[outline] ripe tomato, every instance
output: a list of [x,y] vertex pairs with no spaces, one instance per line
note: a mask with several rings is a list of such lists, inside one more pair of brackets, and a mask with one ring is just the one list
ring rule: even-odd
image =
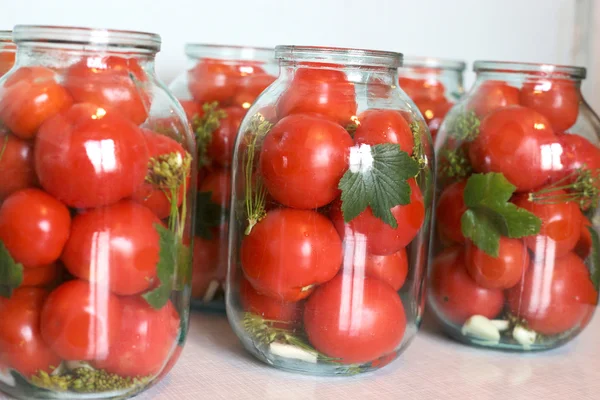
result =
[[32,288],[21,288],[14,291],[10,299],[0,297],[0,359],[4,359],[10,368],[14,369],[26,377],[37,374],[40,370],[49,373],[60,364],[61,360],[57,354],[51,350],[43,340],[40,331],[40,314],[48,292],[44,289]]
[[77,277],[108,286],[115,293],[121,295],[130,295],[139,293],[151,287],[156,278],[156,267],[159,260],[159,236],[155,227],[162,223],[148,208],[130,201],[123,201],[111,206],[87,211],[76,216],[73,220],[71,234],[63,252],[62,260],[70,273]]
[[246,311],[258,315],[264,319],[278,322],[284,327],[293,327],[302,321],[302,316],[303,308],[301,302],[291,302],[266,296],[258,293],[246,279],[242,278],[240,284],[240,294],[242,307]]
[[[436,76],[425,79],[402,77],[399,78],[399,84],[402,90],[415,102],[427,99],[434,102],[440,101],[444,99],[445,87],[442,82],[440,82]],[[428,71],[421,71],[424,73]]]
[[385,110],[371,109],[361,113],[358,117],[358,125],[354,135],[354,140],[357,145],[363,144],[374,145],[386,143],[391,143],[398,144],[401,150],[412,156],[414,144],[413,134],[407,121],[395,110]]
[[4,244],[14,260],[18,263],[22,263],[25,268],[34,268],[46,266],[59,258],[68,239],[71,222],[69,211],[65,205],[43,191],[36,189],[25,189],[9,196],[0,208],[0,239]]
[[192,297],[202,299],[212,281],[217,280],[221,281],[225,278],[224,274],[217,276],[217,271],[220,265],[224,260],[220,257],[222,253],[223,243],[217,232],[212,239],[204,239],[199,237],[195,237],[193,247],[193,255],[192,288]]
[[229,208],[231,197],[231,171],[223,168],[214,168],[204,178],[199,187],[198,192],[211,192],[211,202],[226,208]]
[[90,56],[84,58],[79,62],[67,69],[64,83],[76,102],[92,103],[105,110],[119,113],[137,125],[141,124],[146,120],[150,106],[150,98],[144,87],[148,80],[145,72],[138,63],[136,59],[113,56]]
[[527,249],[522,240],[501,237],[499,243],[499,253],[498,257],[494,257],[487,254],[478,248],[470,241],[467,242],[465,257],[466,267],[470,275],[480,286],[490,289],[507,289],[513,287],[520,281],[528,267],[530,259]]
[[313,211],[288,209],[284,208],[269,211],[266,217],[255,226],[249,235],[244,237],[241,247],[241,257],[242,267],[247,279],[259,293],[278,299],[292,302],[307,297],[317,285],[332,279],[341,267],[342,259],[342,245],[339,237],[330,221],[322,215]]
[[339,125],[319,117],[306,115],[291,115],[279,121],[265,137],[260,156],[260,170],[267,190],[275,200],[286,206],[305,209],[316,208],[326,205],[335,199],[339,195],[338,182],[348,168],[349,148],[353,146],[352,139],[346,130]]
[[244,109],[248,109],[260,94],[270,85],[276,80],[276,78],[265,73],[257,73],[240,78],[236,93],[233,100],[234,104],[244,108]]
[[590,255],[593,243],[592,242],[592,238],[589,230],[592,226],[590,221],[585,217],[582,220],[580,235],[580,237],[573,251],[584,260]]
[[489,289],[478,285],[467,273],[463,251],[459,248],[450,248],[445,250],[433,259],[430,287],[430,302],[440,317],[452,323],[461,325],[470,317],[474,315],[481,315],[491,319],[497,316],[502,310],[504,303],[504,296],[501,289]]
[[343,273],[318,288],[307,300],[304,311],[304,327],[310,343],[319,351],[330,357],[339,358],[340,362],[348,364],[369,362],[396,350],[402,341],[407,323],[404,308],[399,296],[390,286],[383,282],[360,274]]
[[211,160],[222,166],[226,167],[231,164],[236,139],[239,127],[245,115],[246,110],[240,107],[232,106],[223,109],[227,115],[227,117],[220,120],[220,126],[213,132],[211,140],[208,145],[207,153]]
[[380,219],[374,216],[370,207],[366,209],[354,219],[348,223],[344,223],[340,200],[334,203],[330,212],[330,216],[340,236],[348,241],[351,235],[353,241],[366,241],[367,251],[375,255],[391,255],[405,247],[415,238],[423,223],[425,215],[425,210],[423,196],[415,180],[411,178],[408,183],[411,188],[411,202],[407,205],[399,205],[390,209],[398,225],[395,229],[385,223]]
[[[390,255],[375,255],[367,254],[363,257],[355,254],[354,263],[354,270],[360,271],[359,265],[364,263],[364,272],[366,276],[378,279],[389,284],[396,291],[400,290],[406,280],[408,273],[408,262],[406,249],[404,248]],[[346,241],[346,248],[350,244]]]
[[[560,157],[560,164],[552,164],[552,181],[557,182],[580,169],[585,169],[593,172],[593,176],[597,176],[600,171],[600,149],[585,138],[576,134],[557,134],[558,142],[562,150]],[[576,181],[576,176],[573,176],[566,181],[561,181],[562,184]]]
[[506,82],[494,80],[484,82],[476,88],[469,101],[468,100],[467,108],[474,111],[480,118],[483,118],[492,112],[499,109],[510,106],[519,104],[520,91],[516,88],[508,85]]
[[519,106],[515,106],[498,110],[491,113],[481,122],[479,135],[471,144],[469,148],[470,161],[477,172],[501,172],[520,191],[527,191],[538,187],[546,181],[551,173],[548,158],[553,151],[553,145],[557,140],[547,119],[542,115],[533,110]]
[[[167,218],[170,215],[172,198],[170,189],[165,187],[157,186],[146,181],[140,185],[132,195],[132,199],[143,204],[155,213],[161,219]],[[149,154],[149,159],[165,155],[176,153],[180,154],[185,159],[186,153],[182,146],[177,142],[169,137],[146,129],[142,129],[146,142]],[[182,184],[178,191],[177,207],[182,204],[184,193],[184,188]],[[189,178],[187,186],[189,189]]]
[[65,112],[45,122],[38,133],[34,149],[36,170],[41,184],[45,190],[72,207],[83,208],[91,208],[114,203],[133,194],[135,190],[143,184],[147,169],[148,151],[145,139],[140,129],[116,113],[108,113],[103,109],[87,103],[81,103],[75,105]]
[[0,135],[0,174],[3,178],[0,182],[0,202],[13,193],[20,190],[37,185],[37,178],[34,167],[33,160],[33,147],[31,142],[23,140],[7,132],[2,132]]
[[30,139],[34,137],[38,129],[44,121],[63,110],[69,108],[73,101],[67,90],[55,81],[55,75],[53,71],[43,67],[23,67],[10,76],[4,84],[3,91],[0,101],[0,119],[7,128],[14,134],[23,139]]
[[55,283],[61,271],[60,266],[56,263],[49,264],[50,265],[38,268],[24,268],[23,273],[23,280],[20,287],[48,287]]
[[119,298],[111,293],[107,287],[80,280],[73,280],[62,284],[50,294],[42,309],[41,316],[41,333],[45,341],[62,359],[84,361],[105,359],[108,355],[110,348],[115,342],[126,339],[119,336],[121,317],[121,307]]
[[[517,197],[514,202],[517,206],[525,209],[531,212],[541,219],[542,225],[539,234],[534,236],[529,236],[524,239],[527,246],[538,255],[544,255],[548,257],[554,256],[558,257],[566,254],[573,250],[579,239],[581,230],[581,225],[584,218],[576,202],[567,202],[548,200],[549,204],[532,201],[530,202],[526,193]],[[548,198],[555,197],[559,198],[567,194],[563,190],[558,190],[553,192],[548,193]]]
[[234,96],[240,77],[239,73],[234,66],[226,64],[222,61],[214,59],[204,59],[188,71],[188,88],[195,101],[201,104],[215,101],[219,102],[221,106],[229,104]]
[[431,132],[432,139],[435,140],[438,131],[443,121],[445,116],[454,104],[444,99],[433,101],[429,99],[420,99],[415,101],[416,104],[423,116]]
[[6,43],[2,43],[2,50],[0,53],[0,78],[7,72],[11,69],[15,62],[16,49],[16,45]]
[[157,310],[150,307],[146,301],[139,297],[125,297],[120,299],[121,309],[121,318],[118,339],[111,347],[107,358],[94,362],[95,367],[120,376],[129,377],[143,377],[157,374],[166,364],[172,352],[175,348],[180,326],[180,317],[170,301],[163,307]]
[[195,116],[202,116],[204,113],[202,107],[202,105],[192,100],[179,100],[180,103],[185,113],[187,118],[190,123],[192,122]]
[[509,308],[513,314],[525,320],[530,328],[539,333],[547,335],[558,334],[574,328],[582,323],[597,303],[598,295],[589,277],[589,273],[584,263],[572,252],[549,263],[542,259],[534,261],[520,284],[507,291],[507,300]]
[[356,115],[357,105],[355,98],[356,94],[354,84],[348,81],[344,72],[330,69],[300,68],[296,72],[288,87],[277,102],[277,114],[280,119],[292,114],[316,113],[339,123],[344,126],[351,122],[351,118]]
[[466,185],[466,181],[459,181],[447,186],[442,192],[438,201],[436,214],[437,226],[437,230],[442,240],[446,242],[465,243],[465,238],[462,232],[461,223],[462,216],[467,209],[464,200],[464,189]]
[[579,94],[574,82],[564,79],[548,79],[544,78],[525,82],[520,92],[520,101],[521,105],[531,108],[545,116],[550,121],[553,129],[557,132],[563,131],[574,125],[577,119],[579,108]]

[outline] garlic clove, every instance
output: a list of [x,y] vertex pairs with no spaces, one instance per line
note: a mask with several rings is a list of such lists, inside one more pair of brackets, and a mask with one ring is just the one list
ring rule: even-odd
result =
[[530,350],[532,345],[534,344],[537,336],[537,334],[535,331],[527,329],[520,325],[516,325],[512,332],[512,336],[518,343],[522,345],[525,350]]
[[508,330],[510,327],[510,322],[506,320],[491,320],[490,322],[501,332]]
[[500,333],[498,328],[487,318],[483,316],[479,315],[473,315],[465,322],[463,326],[461,331],[463,335],[468,336],[487,341],[491,343],[498,343],[500,339]]
[[285,358],[295,359],[311,363],[317,363],[317,354],[313,352],[308,351],[295,346],[282,343],[272,342],[269,347],[272,354]]

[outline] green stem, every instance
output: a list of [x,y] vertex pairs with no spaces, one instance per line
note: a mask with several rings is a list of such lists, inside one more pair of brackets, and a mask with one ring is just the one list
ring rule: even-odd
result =
[[2,148],[0,151],[0,162],[2,159],[8,144],[9,138],[7,133],[4,137],[4,139],[3,143]]

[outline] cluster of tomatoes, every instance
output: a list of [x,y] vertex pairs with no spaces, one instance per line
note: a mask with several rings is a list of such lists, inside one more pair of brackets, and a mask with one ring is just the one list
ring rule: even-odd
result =
[[85,56],[64,70],[36,66],[22,66],[3,79],[0,88],[0,244],[0,276],[7,277],[23,274],[19,287],[5,287],[7,280],[0,283],[0,365],[15,370],[28,377],[41,371],[49,373],[64,361],[83,361],[114,374],[131,377],[153,375],[161,371],[170,356],[179,333],[180,317],[170,300],[160,309],[152,308],[141,295],[160,284],[157,274],[160,246],[158,228],[170,214],[172,200],[181,205],[183,192],[176,201],[168,197],[168,191],[147,181],[151,158],[169,156],[180,162],[187,155],[182,146],[173,138],[139,127],[147,120],[150,98],[142,88],[148,77],[134,58]]
[[[600,164],[600,149],[586,138],[570,131],[578,119],[580,96],[574,82],[565,78],[530,77],[518,88],[504,81],[488,80],[476,86],[473,93],[465,100],[464,115],[471,114],[469,126],[477,128],[457,140],[451,121],[444,125],[447,135],[439,153],[442,165],[448,151],[458,152],[466,158],[460,165],[463,171],[470,171],[454,182],[446,180],[437,204],[437,233],[440,252],[432,264],[430,293],[433,307],[448,324],[461,326],[472,315],[481,315],[491,319],[512,315],[539,334],[554,335],[587,325],[598,297],[585,262],[589,260],[592,243],[589,219],[584,213],[591,205],[578,190],[578,177],[587,174],[587,183],[597,187]],[[462,235],[461,218],[467,209],[464,196],[466,183],[471,173],[490,173],[501,173],[516,189],[510,200],[512,204],[533,214],[542,222],[538,234],[521,238],[500,237],[497,258],[487,254]],[[437,181],[445,181],[441,173]],[[474,117],[480,123],[472,124]]]
[[[222,283],[226,274],[227,265],[228,211],[231,196],[231,164],[237,132],[247,110],[262,91],[274,81],[275,77],[265,71],[263,62],[240,60],[224,60],[203,58],[187,74],[187,88],[192,100],[180,100],[193,129],[198,130],[195,121],[200,121],[207,112],[217,113],[218,127],[210,133],[204,154],[199,154],[201,166],[198,181],[198,192],[209,194],[210,200],[221,212],[216,218],[221,221],[218,225],[211,227],[210,235],[197,235],[194,244],[194,269],[192,285],[192,298],[209,300],[215,294],[209,289],[212,282]],[[218,104],[217,108],[209,111],[204,108],[214,102]]]
[[[242,271],[239,292],[243,309],[303,337],[319,352],[326,356],[347,364],[372,362],[394,353],[402,341],[407,323],[405,309],[398,292],[403,286],[408,275],[407,247],[417,235],[424,221],[425,209],[422,193],[414,178],[408,180],[411,190],[410,203],[390,208],[398,227],[392,227],[373,215],[370,206],[349,222],[345,222],[341,207],[339,183],[349,167],[349,154],[361,145],[396,144],[406,153],[412,154],[415,144],[410,125],[398,110],[369,109],[357,115],[356,89],[343,71],[331,67],[310,64],[298,68],[288,82],[285,90],[272,106],[273,124],[258,148],[253,183],[261,182],[267,193],[267,214],[242,237],[240,258]],[[355,122],[355,131],[345,129],[351,122]]]

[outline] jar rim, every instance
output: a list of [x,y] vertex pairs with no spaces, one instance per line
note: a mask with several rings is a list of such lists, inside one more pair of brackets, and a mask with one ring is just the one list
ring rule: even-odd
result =
[[553,64],[522,62],[493,61],[485,60],[476,60],[473,65],[473,71],[477,73],[482,72],[514,73],[531,74],[546,76],[560,75],[564,78],[583,79],[586,77],[586,68],[578,66]]
[[16,25],[13,29],[13,42],[20,43],[37,42],[55,44],[69,44],[84,45],[131,48],[155,52],[159,52],[161,45],[161,39],[160,35],[154,33],[111,29],[64,26],[38,25]]
[[12,42],[12,31],[10,30],[0,30],[0,42]]
[[197,58],[207,57],[228,60],[251,60],[274,61],[274,48],[252,46],[236,45],[208,44],[209,43],[185,43],[185,52],[188,57]]
[[350,66],[383,67],[397,69],[402,64],[403,54],[401,53],[388,51],[330,47],[312,46],[280,45],[275,47],[275,59],[283,61],[300,61],[329,64],[333,63],[337,63]]
[[405,56],[401,68],[404,67],[410,68],[413,67],[422,67],[434,69],[446,70],[450,70],[462,72],[466,70],[466,62],[464,61],[452,59],[446,59],[433,57],[423,56]]

